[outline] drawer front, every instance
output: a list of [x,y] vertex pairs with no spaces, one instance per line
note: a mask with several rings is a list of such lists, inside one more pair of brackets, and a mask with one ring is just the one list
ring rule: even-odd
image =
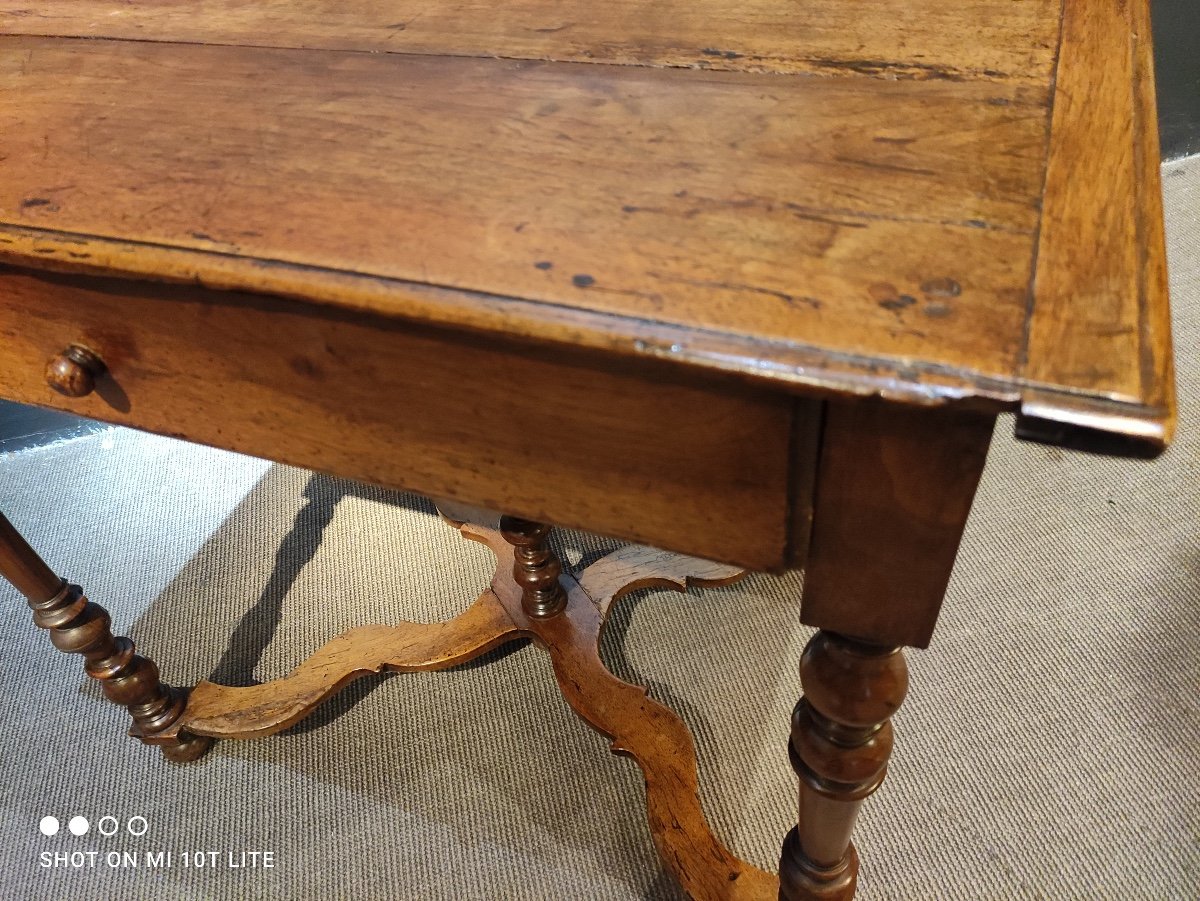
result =
[[[455,334],[273,298],[175,286],[3,269],[0,280],[0,396],[391,487],[459,501],[760,569],[779,569],[795,561],[806,540],[818,404],[727,381],[695,381],[661,364],[606,370],[603,361],[549,348],[505,344],[483,336]],[[67,398],[48,388],[46,363],[73,343],[95,352],[108,368],[91,394]]]

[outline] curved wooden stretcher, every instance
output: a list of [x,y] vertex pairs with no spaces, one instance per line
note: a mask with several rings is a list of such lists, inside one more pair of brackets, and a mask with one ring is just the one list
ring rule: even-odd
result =
[[[448,520],[465,538],[485,544],[495,555],[496,567],[490,586],[459,616],[444,622],[360,626],[333,638],[286,675],[262,684],[237,687],[202,681],[188,693],[160,684],[154,663],[134,654],[132,641],[110,635],[108,615],[73,586],[45,571],[44,583],[54,590],[48,602],[34,606],[36,623],[50,629],[56,647],[86,654],[89,674],[101,681],[109,698],[129,706],[135,720],[130,733],[181,762],[200,758],[216,738],[243,739],[272,735],[296,724],[351,681],[373,673],[447,669],[467,662],[507,642],[529,638],[548,651],[560,689],[574,711],[593,728],[610,739],[613,752],[632,757],[644,772],[649,823],[660,857],[691,897],[699,899],[775,899],[779,893],[779,878],[738,859],[712,832],[700,805],[697,760],[690,732],[675,712],[647,696],[647,689],[618,679],[604,664],[598,651],[602,632],[615,603],[637,589],[652,587],[686,590],[689,585],[724,585],[741,579],[744,569],[629,544],[595,561],[576,575],[565,574],[545,543],[548,527],[504,516],[501,531]],[[140,694],[130,693],[129,685],[140,686]],[[538,592],[550,605],[538,605]]]

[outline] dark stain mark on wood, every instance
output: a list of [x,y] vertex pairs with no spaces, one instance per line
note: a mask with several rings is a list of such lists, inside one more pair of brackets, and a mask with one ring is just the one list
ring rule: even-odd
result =
[[840,155],[835,157],[836,161],[844,163],[882,171],[900,172],[928,176],[937,175],[934,171],[929,169],[907,166],[870,160],[864,160]]
[[714,48],[704,48],[700,51],[706,56],[732,60],[742,58],[743,54],[735,51],[727,50],[722,50]]
[[195,231],[188,232],[193,239],[215,242],[218,240],[216,239],[206,233]]
[[814,310],[819,310],[823,304],[821,299],[806,295],[796,295],[781,291],[747,284],[712,280],[701,280],[682,278],[663,274],[658,272],[651,271],[646,273],[650,277],[664,281],[675,282],[697,287],[714,288],[736,292],[747,292],[776,298],[792,306],[804,306]]
[[406,30],[408,22],[399,22],[385,26],[389,30],[398,31],[402,31]]
[[572,282],[576,287],[585,288],[594,285],[595,281],[594,277],[588,274],[577,274],[572,277]]
[[289,365],[291,369],[299,375],[309,378],[319,378],[322,374],[320,367],[311,360],[303,356],[295,356],[289,359]]
[[[979,70],[962,69],[914,62],[876,59],[849,59],[818,57],[808,57],[805,61],[817,68],[832,70],[848,70],[859,74],[889,78],[907,77],[919,80],[935,80],[966,81],[979,74]],[[1007,77],[992,70],[983,70],[982,74],[992,77]]]
[[953,312],[950,305],[942,302],[932,302],[927,304],[923,309],[924,314],[932,318],[946,318]]
[[46,207],[48,211],[55,212],[59,209],[58,205],[48,198],[38,197],[30,197],[22,200],[20,204],[21,210],[40,207]]
[[[852,222],[830,218],[805,211],[793,209],[793,216],[796,218],[840,227],[855,228],[868,228],[867,223],[861,222]],[[790,209],[794,206],[790,204],[786,204]]]
[[1090,328],[1087,330],[1089,334],[1102,338],[1125,337],[1136,333],[1136,329],[1132,326],[1111,326],[1113,327]]
[[514,232],[521,233],[525,228],[528,224],[528,222],[522,222],[517,224],[514,228]]
[[882,308],[898,314],[906,308],[917,303],[916,298],[907,294],[900,294],[893,284],[880,282],[870,286],[868,293],[878,304]]
[[917,300],[910,295],[905,294],[879,302],[879,306],[893,312],[899,312],[906,308],[915,304]]
[[537,269],[545,271],[549,270],[553,267],[553,263],[550,261],[539,261],[534,264]]
[[985,229],[989,227],[988,223],[986,221],[978,219],[968,219],[964,224],[969,227]]
[[948,278],[934,278],[924,281],[921,285],[921,291],[931,296],[946,297],[958,297],[961,293],[961,286],[955,279]]

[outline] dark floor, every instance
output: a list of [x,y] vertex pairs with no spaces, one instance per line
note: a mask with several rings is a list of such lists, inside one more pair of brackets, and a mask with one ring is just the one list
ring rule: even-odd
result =
[[37,407],[20,405],[6,401],[0,401],[0,454],[51,443],[55,441],[90,433],[106,427],[103,423]]

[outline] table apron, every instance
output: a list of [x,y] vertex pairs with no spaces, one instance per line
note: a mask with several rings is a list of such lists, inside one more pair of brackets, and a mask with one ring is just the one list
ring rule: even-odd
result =
[[[798,564],[806,547],[821,403],[659,364],[634,365],[560,348],[515,344],[385,318],[334,311],[292,300],[185,286],[5,269],[0,272],[0,396],[386,486],[443,497],[757,569],[776,570]],[[48,361],[73,343],[93,350],[108,367],[92,394],[68,399],[50,390],[43,374]]]

